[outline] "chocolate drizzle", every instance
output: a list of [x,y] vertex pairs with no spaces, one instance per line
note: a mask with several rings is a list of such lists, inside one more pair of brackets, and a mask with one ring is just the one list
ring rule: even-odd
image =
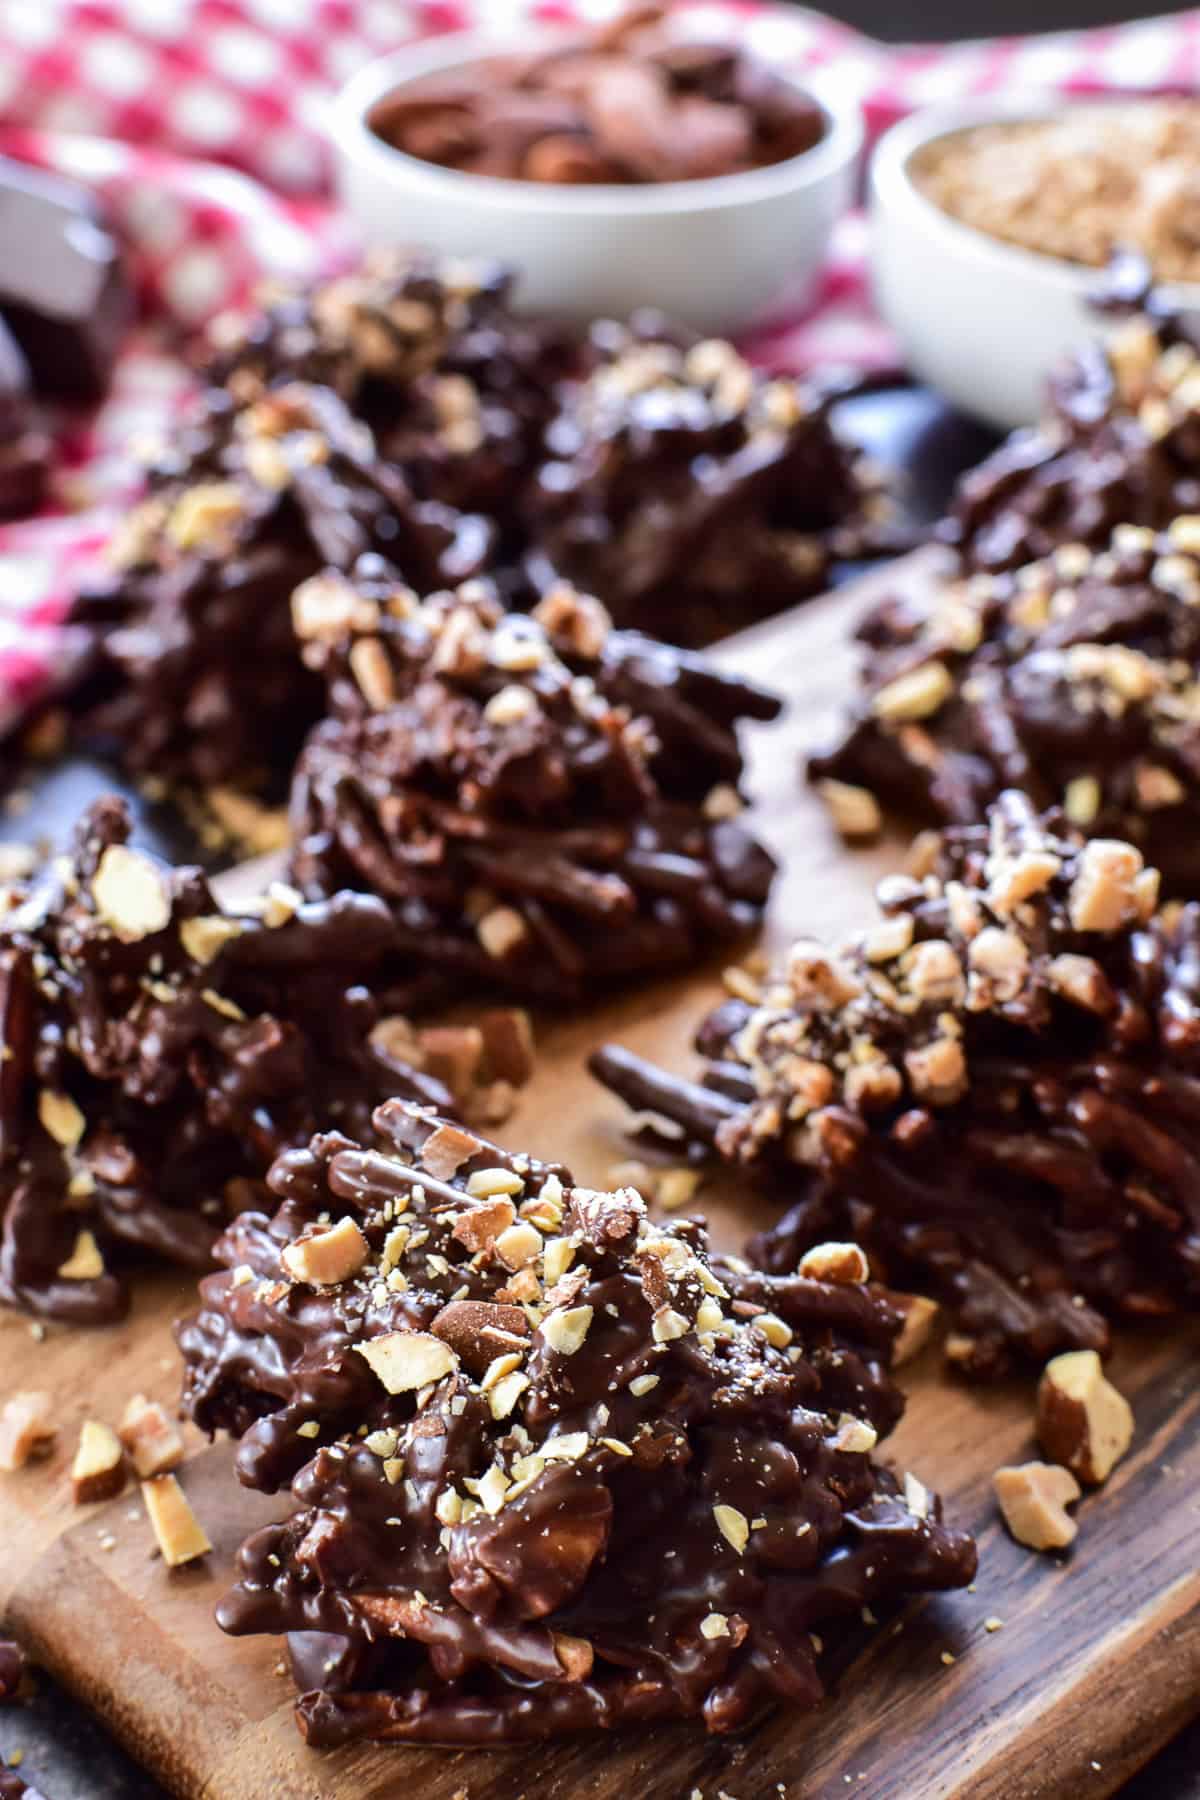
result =
[[[246,1215],[233,1223],[218,1252],[230,1270],[203,1283],[204,1312],[180,1331],[195,1418],[245,1433],[238,1467],[244,1481],[271,1488],[291,1474],[298,1511],[243,1546],[238,1585],[218,1611],[228,1631],[288,1633],[301,1696],[297,1722],[311,1744],[369,1738],[479,1744],[679,1716],[702,1716],[710,1731],[736,1730],[773,1699],[811,1707],[822,1694],[812,1633],[900,1592],[963,1585],[976,1567],[971,1540],[942,1526],[938,1501],[910,1476],[902,1488],[868,1456],[902,1406],[885,1368],[901,1318],[881,1294],[859,1286],[751,1272],[740,1261],[709,1256],[700,1222],[651,1223],[631,1189],[609,1196],[573,1187],[568,1173],[509,1154],[398,1101],[376,1111],[377,1150],[329,1133],[277,1162],[268,1182],[284,1202],[274,1220]],[[330,1287],[293,1276],[297,1257],[318,1255],[333,1221],[362,1235],[360,1266]]]
[[453,1104],[443,1084],[398,1061],[370,1039],[378,1010],[364,983],[377,974],[394,935],[386,906],[367,895],[343,893],[313,905],[282,885],[267,893],[260,914],[222,914],[198,868],[170,869],[127,845],[131,824],[123,802],[112,797],[95,803],[79,820],[71,854],[8,886],[0,922],[0,1148],[5,1196],[0,1215],[0,1300],[84,1324],[117,1318],[128,1304],[126,1286],[109,1259],[150,1253],[203,1270],[226,1214],[285,1146],[307,1140],[320,1116],[363,1130],[374,1102],[397,1091],[441,1105]]
[[1056,817],[1038,820],[1025,797],[1009,792],[990,810],[989,824],[947,832],[934,874],[920,881],[898,876],[880,885],[880,923],[836,953],[801,943],[757,1004],[732,999],[705,1020],[696,1042],[706,1066],[701,1085],[683,1082],[611,1046],[592,1057],[593,1072],[632,1106],[658,1113],[776,1189],[790,1209],[751,1249],[760,1265],[781,1270],[815,1240],[853,1236],[865,1246],[881,1279],[940,1299],[953,1316],[948,1352],[970,1375],[989,1378],[1069,1348],[1108,1349],[1110,1320],[1164,1316],[1200,1298],[1200,989],[1200,910],[1192,906],[1154,915],[1156,879],[1132,845],[1083,841]]
[[770,719],[780,710],[774,697],[692,656],[634,634],[614,632],[600,604],[560,583],[528,616],[505,613],[493,590],[479,582],[421,603],[377,565],[365,564],[353,582],[325,575],[297,592],[296,628],[330,685],[332,716],[314,731],[297,767],[292,796],[292,878],[307,895],[321,895],[349,883],[383,895],[394,907],[398,944],[444,983],[492,986],[551,1001],[570,1000],[616,980],[693,960],[706,943],[737,938],[757,925],[775,865],[740,822],[738,725],[743,718]]

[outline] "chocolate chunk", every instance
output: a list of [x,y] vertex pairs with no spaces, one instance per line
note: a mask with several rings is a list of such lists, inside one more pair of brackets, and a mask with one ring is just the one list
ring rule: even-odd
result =
[[707,944],[735,939],[758,923],[775,865],[736,818],[713,816],[712,795],[736,812],[742,762],[736,729],[743,719],[775,717],[775,697],[638,634],[614,632],[600,604],[561,583],[528,616],[508,613],[482,581],[422,601],[373,566],[361,566],[356,580],[324,574],[297,591],[294,616],[311,665],[322,669],[330,687],[332,716],[315,729],[299,762],[293,787],[291,879],[310,897],[361,885],[393,904],[398,943],[448,987],[495,988],[561,1003],[627,978],[693,962]]
[[751,1250],[764,1267],[788,1269],[811,1242],[856,1237],[889,1284],[942,1301],[951,1316],[947,1353],[973,1377],[997,1377],[1018,1361],[1040,1365],[1059,1351],[1107,1349],[1110,1320],[1170,1315],[1200,1302],[1197,1206],[1200,910],[1192,906],[1155,913],[1157,878],[1134,846],[1114,840],[1086,841],[1057,815],[1039,819],[1025,796],[1008,792],[990,809],[986,823],[947,831],[934,872],[921,881],[895,876],[879,886],[880,920],[837,951],[801,942],[756,1000],[729,1000],[701,1025],[702,1084],[681,1081],[612,1046],[594,1056],[593,1071],[632,1106],[662,1116],[775,1190],[791,1209]]
[[[366,1739],[484,1744],[660,1718],[701,1717],[711,1732],[736,1731],[773,1699],[812,1707],[822,1697],[817,1641],[879,1599],[966,1584],[976,1568],[972,1540],[942,1525],[939,1502],[910,1476],[903,1485],[869,1458],[903,1404],[886,1368],[901,1316],[876,1289],[759,1273],[710,1253],[699,1222],[650,1223],[638,1195],[575,1189],[568,1173],[478,1140],[449,1181],[430,1174],[427,1148],[447,1128],[426,1111],[393,1100],[375,1112],[373,1148],[327,1133],[277,1162],[268,1182],[283,1202],[274,1219],[242,1215],[219,1246],[228,1270],[203,1282],[204,1311],[181,1328],[191,1410],[200,1424],[243,1433],[238,1473],[260,1488],[292,1478],[293,1516],[250,1537],[239,1555],[239,1582],[218,1610],[227,1631],[288,1633],[300,1694],[297,1724],[316,1746]],[[349,1216],[369,1241],[371,1262],[334,1288],[290,1281],[284,1255],[332,1216]],[[512,1222],[494,1235],[460,1227],[481,1212],[494,1219],[496,1195],[509,1199]]]
[[283,1147],[306,1141],[320,1118],[362,1131],[377,1100],[399,1092],[445,1107],[454,1101],[440,1082],[375,1049],[371,1036],[379,1011],[367,988],[380,985],[395,939],[388,909],[376,898],[345,892],[311,905],[283,886],[267,894],[261,912],[222,913],[199,869],[172,869],[128,845],[130,826],[124,803],[110,797],[91,806],[77,826],[71,854],[6,887],[0,925],[0,1168],[0,1301],[73,1321],[96,1323],[121,1315],[129,1298],[120,1265],[132,1250],[206,1269],[227,1208],[238,1207]]
[[1171,892],[1193,894],[1200,879],[1200,838],[1194,828],[1200,716],[1196,682],[1200,661],[1200,514],[1178,517],[1163,533],[1123,524],[1102,552],[1071,544],[1013,573],[932,575],[926,570],[883,602],[864,622],[863,695],[839,744],[811,760],[812,775],[852,784],[907,813],[959,825],[971,822],[1004,787],[1021,787],[1041,808],[1059,804],[1088,835],[1129,837],[1161,872]]
[[796,378],[765,376],[721,340],[688,341],[650,314],[627,327],[604,323],[593,330],[591,371],[562,385],[559,412],[547,432],[546,454],[525,499],[531,549],[526,563],[535,588],[544,589],[557,574],[601,595],[619,625],[638,627],[676,644],[699,645],[809,597],[826,586],[836,541],[845,555],[882,509],[857,456],[830,428],[828,397]]
[[104,229],[94,202],[85,189],[17,162],[0,157],[0,240],[6,251],[0,273],[0,315],[23,349],[38,393],[78,405],[91,405],[105,394],[122,339],[132,320],[133,307],[115,239]]
[[50,441],[37,422],[31,401],[28,366],[14,338],[0,317],[0,520],[26,517],[36,511],[44,500],[50,452]]

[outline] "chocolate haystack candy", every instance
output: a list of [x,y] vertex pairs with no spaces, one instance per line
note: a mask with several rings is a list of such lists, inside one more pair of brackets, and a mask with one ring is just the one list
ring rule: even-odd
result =
[[712,1732],[734,1731],[775,1699],[810,1707],[822,1696],[813,1636],[903,1593],[962,1586],[976,1568],[972,1540],[941,1525],[939,1502],[910,1475],[903,1485],[869,1459],[903,1405],[885,1369],[901,1317],[882,1294],[860,1285],[751,1272],[740,1260],[710,1255],[700,1222],[652,1223],[632,1189],[608,1195],[573,1186],[569,1173],[499,1149],[414,1107],[391,1101],[375,1113],[376,1149],[330,1133],[280,1159],[268,1180],[283,1202],[274,1220],[243,1214],[221,1242],[231,1272],[207,1278],[204,1313],[182,1330],[193,1413],[201,1424],[243,1431],[242,1478],[270,1488],[294,1472],[295,1513],[249,1538],[239,1557],[240,1581],[218,1611],[227,1631],[289,1634],[301,1732],[316,1746],[365,1739],[476,1744],[699,1715]]
[[1100,553],[1075,544],[1010,574],[924,576],[877,607],[860,629],[865,645],[862,698],[840,743],[810,762],[812,776],[863,788],[907,814],[955,824],[971,823],[1004,787],[1021,787],[1040,809],[1061,803],[1072,822],[1092,835],[1129,837],[1160,870],[1169,891],[1191,896],[1200,880],[1200,838],[1194,797],[1200,765],[1200,514],[1178,518],[1160,535],[1140,526],[1121,526]]
[[87,689],[82,729],[114,744],[126,768],[167,781],[260,786],[270,770],[286,770],[321,708],[321,685],[304,667],[290,626],[290,596],[296,585],[326,565],[348,568],[366,551],[381,551],[401,562],[411,583],[424,591],[472,574],[485,559],[492,535],[485,521],[416,499],[401,473],[380,457],[370,431],[329,388],[291,382],[240,408],[222,390],[211,390],[181,441],[150,469],[148,494],[109,547],[114,574],[77,604],[76,618],[98,632],[100,665]]
[[593,366],[585,379],[563,384],[561,410],[547,432],[546,457],[525,499],[532,550],[527,564],[535,587],[543,589],[556,574],[602,596],[619,626],[635,626],[673,643],[698,646],[811,596],[827,585],[831,553],[855,554],[852,541],[883,508],[860,467],[861,459],[835,435],[829,420],[830,397],[791,377],[770,377],[754,369],[724,340],[683,342],[652,316],[630,327],[605,323],[592,333]]
[[354,582],[326,573],[300,588],[294,602],[296,631],[331,686],[332,716],[315,729],[300,759],[293,787],[291,880],[312,897],[349,885],[367,888],[393,904],[398,947],[455,990],[491,987],[556,1003],[575,999],[621,979],[693,961],[707,944],[738,937],[757,925],[775,866],[740,821],[738,723],[777,716],[777,699],[694,656],[615,630],[598,602],[561,583],[528,615],[507,613],[483,581],[421,601],[369,564]]
[[332,388],[375,435],[380,458],[399,467],[418,498],[492,516],[503,537],[516,494],[527,476],[554,404],[554,382],[578,357],[561,331],[514,316],[511,304],[513,273],[500,265],[482,260],[376,251],[358,269],[312,287],[278,293],[255,320],[218,322],[219,347],[207,375],[245,405],[268,389],[297,380]]
[[1048,383],[1046,414],[1035,428],[1013,433],[995,453],[961,480],[943,535],[958,548],[966,567],[988,571],[1013,569],[1049,555],[1058,546],[1073,544],[1101,550],[1119,525],[1132,523],[1161,531],[1180,515],[1200,512],[1200,335],[1196,315],[1152,288],[1148,266],[1137,256],[1116,257],[1096,298],[1098,310],[1119,316],[1106,338],[1089,342],[1067,357]]
[[1162,1316],[1200,1301],[1200,910],[1192,906],[1155,913],[1157,875],[1127,842],[1083,839],[1057,815],[1038,819],[1024,796],[1007,792],[989,812],[987,824],[947,831],[934,873],[922,880],[896,875],[879,886],[880,921],[836,952],[802,941],[757,1000],[728,1000],[702,1024],[696,1041],[707,1066],[702,1085],[681,1081],[611,1046],[593,1057],[593,1072],[632,1106],[660,1115],[773,1187],[791,1210],[751,1251],[762,1266],[786,1269],[811,1242],[851,1236],[865,1246],[881,1280],[943,1302],[952,1317],[948,1353],[973,1377],[995,1377],[1020,1360],[1040,1365],[1059,1350],[1108,1348],[1110,1320]]
[[281,884],[267,893],[260,913],[224,914],[198,868],[169,868],[128,844],[130,821],[122,801],[101,799],[80,818],[70,857],[56,858],[31,879],[7,885],[0,922],[0,1171],[0,1301],[72,1321],[95,1324],[121,1315],[129,1297],[118,1263],[129,1252],[162,1256],[200,1270],[207,1266],[228,1205],[244,1204],[249,1188],[283,1147],[306,1141],[319,1120],[362,1131],[376,1102],[397,1092],[454,1107],[446,1086],[389,1052],[390,1037],[368,990],[393,942],[392,918],[379,899],[344,893],[312,905]]

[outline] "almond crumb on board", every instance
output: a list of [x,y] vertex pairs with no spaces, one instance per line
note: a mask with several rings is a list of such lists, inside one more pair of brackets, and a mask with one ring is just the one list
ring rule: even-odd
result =
[[903,1312],[903,1324],[894,1344],[892,1366],[897,1367],[915,1358],[925,1347],[933,1333],[940,1310],[936,1302],[924,1296],[893,1293],[891,1297]]
[[1058,1355],[1047,1364],[1038,1386],[1035,1431],[1039,1445],[1048,1458],[1070,1470],[1086,1485],[1102,1484],[1131,1444],[1134,1425],[1133,1412],[1124,1396],[1107,1379],[1095,1350],[1082,1350]]
[[141,1482],[141,1492],[160,1553],[169,1567],[180,1566],[211,1552],[212,1546],[174,1473]]
[[178,1467],[184,1456],[184,1442],[181,1433],[162,1405],[139,1394],[129,1400],[121,1419],[118,1433],[139,1479],[146,1480],[169,1472]]
[[41,1391],[23,1391],[15,1394],[6,1401],[0,1414],[0,1470],[15,1472],[35,1458],[47,1455],[54,1446],[58,1433],[58,1428],[52,1416],[50,1395]]
[[1039,1462],[997,1469],[993,1478],[994,1491],[1007,1527],[1015,1540],[1037,1551],[1065,1548],[1073,1542],[1077,1533],[1077,1524],[1064,1509],[1081,1498],[1081,1489],[1073,1474],[1065,1468]]
[[116,1497],[125,1486],[124,1449],[116,1433],[106,1423],[86,1418],[81,1429],[78,1447],[71,1468],[72,1493],[75,1505],[89,1504]]

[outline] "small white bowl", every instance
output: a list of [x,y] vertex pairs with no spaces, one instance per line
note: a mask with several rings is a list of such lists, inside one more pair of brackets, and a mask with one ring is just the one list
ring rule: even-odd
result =
[[[712,179],[654,184],[560,186],[462,173],[419,160],[390,146],[373,133],[367,120],[381,100],[420,77],[514,51],[514,42],[483,34],[457,32],[378,58],[352,77],[333,104],[333,137],[341,199],[369,244],[423,245],[447,254],[488,256],[511,264],[519,271],[518,302],[524,309],[580,320],[626,315],[641,305],[657,306],[704,333],[725,333],[741,329],[762,314],[784,290],[801,298],[818,271],[834,223],[850,201],[863,132],[857,104],[835,99],[805,75],[795,85],[819,103],[829,122],[824,139],[801,155],[771,166]],[[520,44],[523,51],[555,40],[556,32]]]
[[[1056,96],[1027,96],[950,102],[924,110],[886,132],[875,151],[871,175],[872,259],[877,306],[899,337],[909,368],[962,409],[1003,430],[1033,423],[1041,412],[1047,377],[1065,352],[1096,334],[1097,318],[1086,302],[1104,272],[1008,244],[949,216],[917,186],[909,170],[914,154],[934,140],[980,124],[1034,120],[1115,103],[1103,101],[1067,102]],[[1200,304],[1200,288],[1173,289]]]

